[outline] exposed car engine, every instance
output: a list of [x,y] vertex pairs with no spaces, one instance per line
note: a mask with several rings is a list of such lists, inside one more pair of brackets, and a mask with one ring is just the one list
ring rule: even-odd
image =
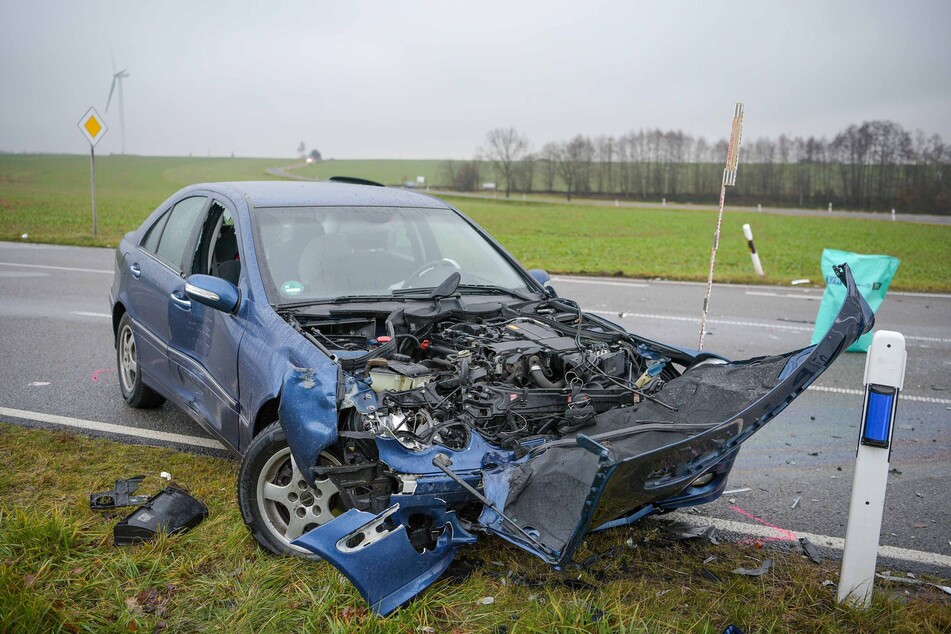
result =
[[[376,392],[379,405],[370,413],[353,413],[342,424],[351,430],[396,438],[407,448],[415,450],[437,444],[456,449],[466,446],[473,431],[495,446],[513,450],[529,439],[559,437],[592,424],[597,414],[610,409],[631,406],[661,388],[665,381],[677,376],[668,359],[623,334],[595,322],[563,300],[531,304],[517,311],[507,307],[488,314],[462,314],[457,311],[433,316],[395,312],[384,320],[354,315],[336,319],[305,322],[304,330],[330,349],[361,351],[360,357],[340,359],[343,367],[364,381]],[[382,330],[391,335],[374,336]]]

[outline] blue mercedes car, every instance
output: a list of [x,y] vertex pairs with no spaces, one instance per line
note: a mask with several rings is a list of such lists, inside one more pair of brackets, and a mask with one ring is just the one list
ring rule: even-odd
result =
[[178,406],[241,458],[237,489],[241,513],[254,538],[270,552],[325,559],[347,576],[376,612],[388,613],[423,590],[445,570],[460,547],[488,534],[510,541],[558,568],[568,563],[586,533],[628,524],[648,515],[713,500],[721,494],[741,443],[787,406],[872,324],[873,317],[844,265],[837,271],[849,293],[833,326],[819,344],[781,355],[734,361],[645,339],[556,296],[544,271],[528,271],[472,221],[445,202],[426,195],[353,182],[242,182],[195,185],[181,190],[156,209],[140,228],[125,235],[117,250],[111,299],[121,394],[131,407],[155,407],[166,401]]

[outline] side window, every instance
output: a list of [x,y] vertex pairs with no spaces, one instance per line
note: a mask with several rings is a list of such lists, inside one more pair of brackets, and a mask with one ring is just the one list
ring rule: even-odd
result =
[[197,243],[191,272],[217,276],[237,284],[240,273],[240,260],[237,237],[234,219],[230,211],[216,200],[211,206],[203,225],[201,238]]
[[163,229],[169,217],[169,212],[165,211],[148,231],[141,244],[143,248],[152,253],[156,253]]
[[181,271],[181,265],[186,247],[199,216],[207,201],[207,197],[191,197],[178,202],[171,211],[160,240],[156,255],[177,271]]

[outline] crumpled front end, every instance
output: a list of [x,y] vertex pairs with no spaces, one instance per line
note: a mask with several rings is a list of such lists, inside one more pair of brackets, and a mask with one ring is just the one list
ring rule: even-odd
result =
[[[295,543],[321,555],[349,578],[375,610],[385,615],[423,590],[445,570],[458,548],[475,540],[474,532],[492,532],[559,567],[569,562],[585,534],[593,530],[628,523],[655,512],[715,498],[723,488],[694,486],[708,474],[716,474],[722,483],[741,444],[794,400],[852,343],[873,326],[873,314],[857,290],[847,266],[837,270],[849,293],[832,327],[819,344],[785,354],[728,363],[697,363],[678,376],[668,376],[660,388],[627,401],[615,391],[580,390],[558,385],[550,373],[557,363],[536,362],[543,352],[533,352],[526,372],[545,374],[533,390],[483,388],[482,407],[501,408],[520,401],[533,405],[496,419],[530,423],[525,412],[538,411],[560,401],[566,425],[558,425],[559,434],[537,434],[497,444],[474,432],[459,437],[467,441],[422,443],[422,424],[431,425],[451,440],[458,431],[429,418],[409,433],[407,409],[424,401],[426,387],[395,395],[364,395],[370,414],[386,407],[388,398],[404,407],[373,440],[382,475],[400,483],[386,504],[350,511],[300,537]],[[539,350],[562,348],[562,356],[570,362],[580,337],[546,337],[538,323],[557,329],[557,322],[538,319],[532,324],[516,322],[520,331],[528,331]],[[598,356],[581,357],[576,373],[594,358],[602,374],[626,371],[617,365],[616,351],[604,344]],[[460,353],[439,363],[456,363],[466,376],[491,374],[493,365],[480,366],[477,355]],[[499,340],[494,344],[507,359],[523,353],[527,344]],[[368,432],[341,432],[344,441],[365,442]],[[649,355],[635,375],[658,364]],[[471,388],[462,380],[452,393]],[[600,331],[593,331],[604,343],[610,340]]]

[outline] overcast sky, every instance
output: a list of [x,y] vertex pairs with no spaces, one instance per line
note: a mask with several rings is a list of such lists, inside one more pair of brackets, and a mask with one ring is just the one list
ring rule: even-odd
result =
[[[831,136],[849,124],[883,118],[951,140],[951,1],[938,1],[661,2],[544,1],[413,2],[189,1],[140,2],[0,0],[0,151],[87,153],[88,145],[75,125],[89,106],[105,109],[114,63],[131,74],[124,84],[127,153],[150,155],[292,156],[301,141],[333,158],[470,158],[491,127],[514,127],[529,136],[534,148],[578,134],[620,134],[639,128],[677,129],[715,139],[728,136],[734,101],[746,102],[745,139],[782,134]],[[120,151],[119,105],[114,100],[105,118],[111,128],[97,148],[100,153]]]

